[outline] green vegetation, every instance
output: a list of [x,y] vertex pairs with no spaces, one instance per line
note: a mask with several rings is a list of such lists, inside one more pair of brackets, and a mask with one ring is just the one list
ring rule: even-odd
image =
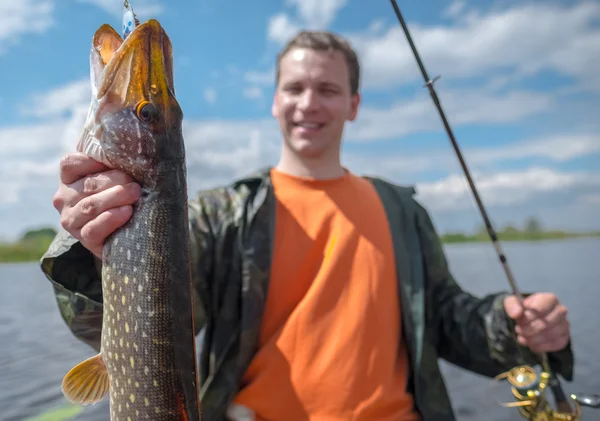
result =
[[[0,263],[38,261],[47,249],[57,232],[54,228],[42,228],[28,231],[17,241],[13,243],[0,243]],[[597,236],[600,237],[600,232],[573,233],[559,230],[545,230],[536,218],[529,218],[524,224],[522,229],[509,225],[497,231],[499,239],[503,241],[525,241],[550,240]],[[458,232],[451,232],[440,235],[443,243],[485,242],[490,241],[485,227],[480,227],[475,233],[469,234]]]
[[19,240],[13,243],[0,243],[0,263],[15,262],[23,262],[39,260],[50,244],[57,232],[54,228],[43,228],[39,229],[27,231]]
[[71,419],[83,411],[83,407],[69,404],[66,404],[54,409],[53,409],[38,416],[31,418],[26,419],[25,421],[66,421]]
[[[600,232],[579,232],[575,233],[559,230],[544,230],[540,222],[535,218],[529,218],[525,223],[522,230],[512,225],[505,226],[502,230],[497,229],[497,234],[500,241],[528,241],[551,240],[600,236]],[[440,237],[443,242],[448,244],[452,243],[471,242],[490,242],[489,236],[485,227],[480,227],[474,234],[454,233],[446,233]]]

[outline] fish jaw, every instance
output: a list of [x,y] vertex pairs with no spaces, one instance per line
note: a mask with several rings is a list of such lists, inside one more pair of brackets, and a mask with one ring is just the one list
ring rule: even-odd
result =
[[153,19],[140,25],[124,40],[108,25],[101,26],[94,36],[90,56],[90,64],[92,91],[92,100],[83,133],[77,146],[78,150],[110,167],[124,171],[144,185],[156,186],[158,172],[156,168],[162,162],[171,162],[184,159],[184,149],[181,131],[183,113],[175,97],[173,74],[172,48],[170,39],[158,21]]

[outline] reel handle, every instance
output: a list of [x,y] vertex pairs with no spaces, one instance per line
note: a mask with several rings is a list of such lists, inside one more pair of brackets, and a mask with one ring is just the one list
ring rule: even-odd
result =
[[600,395],[587,395],[579,394],[581,395],[573,394],[572,393],[571,398],[577,403],[582,406],[593,408],[600,408]]

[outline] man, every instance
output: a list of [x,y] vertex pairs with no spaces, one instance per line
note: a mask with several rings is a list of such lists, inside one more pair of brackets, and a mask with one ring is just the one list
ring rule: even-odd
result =
[[[474,372],[491,377],[518,364],[538,361],[532,351],[549,351],[552,368],[570,380],[573,364],[566,310],[552,293],[531,294],[525,302],[530,311],[522,312],[516,299],[502,292],[478,298],[461,289],[449,272],[440,241],[425,209],[414,200],[412,188],[397,186],[380,179],[358,177],[340,163],[340,148],[345,123],[356,119],[360,102],[358,58],[348,43],[331,32],[300,32],[278,55],[277,81],[272,110],[283,134],[279,164],[219,189],[203,192],[190,201],[196,327],[205,329],[200,361],[203,420],[243,419],[270,420],[349,420],[446,421],[455,420],[438,365],[438,357]],[[76,336],[99,350],[102,294],[99,268],[104,238],[128,220],[140,190],[132,178],[75,153],[61,161],[61,183],[54,200],[66,232],[58,236],[42,260],[42,268],[54,285],[61,313]]]

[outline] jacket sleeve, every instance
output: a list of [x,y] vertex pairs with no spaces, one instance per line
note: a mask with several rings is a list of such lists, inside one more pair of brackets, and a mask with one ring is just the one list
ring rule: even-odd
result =
[[[440,356],[451,363],[473,372],[491,377],[522,364],[536,365],[539,361],[538,357],[527,348],[519,345],[514,332],[514,323],[507,315],[504,309],[504,299],[511,293],[503,292],[490,294],[483,297],[477,297],[461,288],[450,272],[445,254],[441,242],[429,215],[421,205],[417,204],[417,223],[424,261],[427,297],[427,317],[437,336],[437,349]],[[570,342],[562,351],[548,355],[552,370],[560,374],[567,380],[572,381],[574,359]]]
[[102,317],[101,262],[78,241],[65,231],[61,230],[54,239],[41,259],[41,270],[51,282],[61,316],[76,337],[89,345],[98,352],[100,348]]
[[[41,269],[52,285],[60,314],[68,327],[76,337],[96,350],[100,351],[102,323],[102,301],[101,262],[77,240],[62,229],[54,239],[41,259]],[[197,334],[203,326],[206,312],[200,295],[206,288],[207,280],[212,270],[212,236],[207,214],[202,205],[203,200],[201,196],[189,205],[190,228],[190,239],[193,281],[194,323]]]

